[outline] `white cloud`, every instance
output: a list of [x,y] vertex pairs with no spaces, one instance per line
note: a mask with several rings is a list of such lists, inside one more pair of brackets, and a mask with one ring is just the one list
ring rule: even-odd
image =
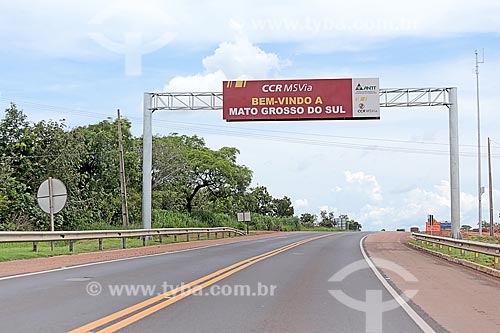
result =
[[375,201],[381,201],[383,198],[381,193],[381,189],[375,176],[366,174],[362,171],[354,172],[348,170],[344,171],[345,179],[347,183],[360,185],[359,190],[368,194],[371,199]]
[[210,73],[222,70],[229,79],[245,79],[264,78],[274,71],[280,69],[280,61],[277,55],[272,53],[267,53],[258,47],[249,42],[246,38],[240,38],[235,42],[224,42],[215,50],[214,54],[203,59],[203,65],[206,71]]
[[281,62],[277,55],[272,53],[267,53],[244,38],[241,38],[234,42],[222,42],[212,55],[205,57],[202,61],[205,72],[187,76],[179,76],[172,79],[165,87],[165,91],[173,92],[180,91],[222,91],[222,81],[227,80],[249,79],[256,78],[265,78],[270,76],[280,68]]
[[336,187],[332,189],[332,192],[337,193],[341,192],[343,190],[342,187],[338,186],[334,186]]
[[297,208],[307,207],[309,204],[307,199],[297,199],[294,206]]
[[[443,180],[434,186],[433,192],[419,187],[413,189],[407,192],[397,201],[389,203],[383,202],[379,202],[376,204],[366,204],[359,209],[359,212],[352,215],[366,226],[365,230],[375,230],[383,226],[391,230],[399,227],[424,226],[427,214],[433,214],[438,221],[450,221],[450,186],[448,181]],[[477,209],[477,197],[469,193],[461,192],[461,224],[471,224]],[[493,191],[498,195],[500,196],[500,191]]]
[[[89,33],[98,30],[117,42],[122,41],[126,33],[133,31],[144,35],[144,41],[153,40],[167,32],[174,33],[178,42],[191,45],[212,44],[231,39],[237,29],[255,43],[280,42],[293,42],[302,44],[304,50],[319,52],[350,49],[365,49],[381,40],[386,41],[391,38],[422,36],[429,38],[454,34],[481,32],[500,32],[500,20],[496,19],[500,8],[500,2],[488,0],[476,0],[473,7],[467,0],[444,0],[440,1],[422,0],[410,10],[402,9],[400,1],[386,0],[383,6],[374,1],[362,0],[347,2],[337,2],[322,0],[301,3],[275,2],[260,0],[249,2],[218,0],[208,3],[196,1],[122,0],[110,1],[105,4],[98,0],[74,1],[68,6],[67,1],[59,0],[41,2],[20,0],[3,3],[0,22],[0,35],[8,36],[6,48],[15,45],[49,54],[107,54],[105,49],[99,50],[89,37]],[[19,22],[30,22],[20,26]]]
[[369,204],[366,204],[361,210],[361,215],[360,220],[362,224],[365,224],[364,229],[369,230],[377,229],[381,226],[386,226],[392,222],[395,214],[394,208],[390,207],[381,207]]
[[173,92],[180,92],[193,91],[197,92],[214,91],[222,91],[222,81],[227,80],[226,74],[219,70],[212,73],[201,73],[193,75],[187,76],[179,76],[175,77],[169,81],[169,83],[165,86],[164,91]]

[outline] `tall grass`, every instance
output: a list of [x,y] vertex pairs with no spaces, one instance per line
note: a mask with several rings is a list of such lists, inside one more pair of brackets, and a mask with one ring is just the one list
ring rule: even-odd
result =
[[[165,210],[153,210],[153,228],[179,228],[202,227],[230,227],[242,230],[246,229],[246,223],[238,222],[236,218],[226,214],[207,211],[194,211],[190,214]],[[251,218],[250,229],[254,230],[283,231],[297,231],[301,230],[301,224],[299,218],[295,217],[278,218],[256,214],[252,214]]]
[[185,228],[200,227],[204,228],[215,227],[230,227],[241,230],[245,228],[245,224],[237,222],[236,218],[232,218],[226,214],[216,213],[205,211],[193,211],[191,214],[171,211],[167,210],[153,210],[153,228]]

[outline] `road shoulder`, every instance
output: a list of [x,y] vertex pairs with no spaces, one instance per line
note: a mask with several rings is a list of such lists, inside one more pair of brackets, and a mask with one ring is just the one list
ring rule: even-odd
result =
[[426,313],[447,330],[451,332],[472,332],[478,330],[486,332],[493,332],[500,331],[500,318],[496,312],[500,305],[500,280],[472,270],[420,252],[406,246],[411,237],[408,233],[388,232],[380,232],[368,236],[364,243],[365,249],[370,257],[383,259],[391,261],[402,267],[415,276],[418,282],[407,282],[395,272],[385,270],[381,270],[397,289],[404,290],[418,289],[418,293],[412,300],[414,304]]

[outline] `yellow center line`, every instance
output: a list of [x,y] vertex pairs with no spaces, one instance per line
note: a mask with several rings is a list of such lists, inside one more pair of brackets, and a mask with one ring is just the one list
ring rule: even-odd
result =
[[296,243],[292,243],[281,248],[253,257],[246,259],[198,279],[189,283],[176,288],[167,292],[151,298],[130,307],[117,312],[90,323],[86,325],[71,331],[68,333],[80,333],[87,332],[93,329],[101,326],[136,311],[162,300],[166,297],[169,297],[178,293],[185,289],[191,288],[207,280],[223,273],[243,264],[267,255],[272,252],[294,245]]
[[[314,237],[296,242],[268,252],[260,255],[249,258],[207,275],[189,283],[139,303],[70,331],[69,333],[80,333],[89,332],[94,329],[103,326],[134,312],[141,310],[141,311],[110,326],[109,326],[98,332],[114,332],[137,321],[174,303],[243,269],[258,262],[308,242],[325,237],[330,236],[331,234]],[[141,309],[160,301],[161,302],[144,310]]]
[[249,262],[223,274],[183,292],[164,302],[155,305],[134,315],[101,330],[95,333],[108,333],[115,332],[122,328],[127,326],[144,318],[176,302],[203,289],[204,288],[213,284],[223,279],[260,261],[268,258],[295,247],[316,239],[325,237],[330,235],[321,236],[291,244],[285,248],[281,248],[251,262]]

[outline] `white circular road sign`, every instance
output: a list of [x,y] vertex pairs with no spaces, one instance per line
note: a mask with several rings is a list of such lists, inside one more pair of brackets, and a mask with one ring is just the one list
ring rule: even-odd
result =
[[61,211],[65,204],[67,199],[67,191],[65,186],[63,182],[57,179],[53,178],[49,178],[42,183],[39,188],[37,194],[37,198],[39,205],[43,211],[50,214],[50,197],[52,194],[53,208],[53,214]]

